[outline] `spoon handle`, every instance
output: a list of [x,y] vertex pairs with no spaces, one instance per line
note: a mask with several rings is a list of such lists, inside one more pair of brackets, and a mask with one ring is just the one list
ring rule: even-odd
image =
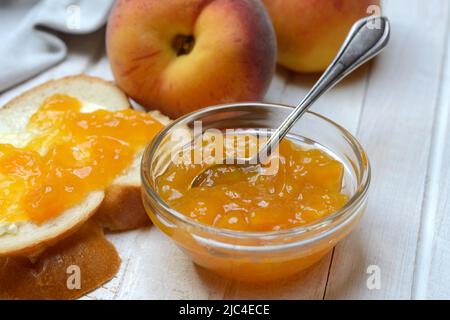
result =
[[374,57],[384,49],[388,42],[390,34],[390,27],[389,20],[385,17],[379,17],[373,16],[359,20],[354,24],[336,57],[326,70],[318,81],[301,102],[284,121],[261,148],[258,153],[259,162],[264,162],[285,136],[296,122],[319,97],[357,68]]

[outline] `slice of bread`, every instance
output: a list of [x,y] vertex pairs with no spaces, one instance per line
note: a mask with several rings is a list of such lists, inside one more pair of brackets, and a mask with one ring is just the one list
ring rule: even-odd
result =
[[[0,256],[33,255],[76,231],[81,225],[98,212],[98,220],[106,227],[112,230],[125,230],[141,226],[149,221],[141,204],[140,191],[140,162],[143,149],[136,156],[132,165],[105,190],[94,191],[90,193],[82,203],[62,213],[57,217],[39,225],[32,222],[22,222],[13,227],[14,232],[7,232],[0,236]],[[78,99],[83,103],[83,111],[87,112],[99,109],[117,110],[130,108],[129,100],[124,93],[113,84],[98,78],[82,75],[50,81],[28,91],[9,102],[0,111],[0,143],[9,143],[19,147],[24,146],[30,137],[23,133],[30,118],[37,110],[46,98],[56,93],[69,95]],[[157,113],[151,114],[163,124],[167,124],[169,119]]]

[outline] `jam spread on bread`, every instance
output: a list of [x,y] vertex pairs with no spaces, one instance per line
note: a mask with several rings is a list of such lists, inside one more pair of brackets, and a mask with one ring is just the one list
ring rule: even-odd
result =
[[20,148],[9,144],[0,144],[0,222],[11,222],[30,221],[41,223],[56,217],[66,210],[80,203],[92,191],[104,189],[119,175],[125,172],[133,162],[138,153],[164,126],[145,112],[126,109],[118,111],[98,110],[88,113],[82,112],[83,102],[66,95],[56,94],[49,97],[31,117],[27,126],[27,130],[33,138],[27,141],[26,146]]

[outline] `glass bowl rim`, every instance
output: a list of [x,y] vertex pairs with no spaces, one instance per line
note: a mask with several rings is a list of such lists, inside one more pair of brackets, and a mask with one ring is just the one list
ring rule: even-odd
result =
[[184,122],[190,122],[201,119],[201,117],[211,112],[224,109],[240,108],[246,106],[258,107],[283,108],[292,109],[295,107],[287,105],[274,103],[250,102],[243,102],[239,103],[235,103],[212,106],[193,111],[175,120],[163,128],[151,142],[147,146],[144,151],[141,163],[141,174],[142,186],[146,194],[152,198],[167,212],[177,220],[190,226],[208,233],[219,234],[229,237],[242,238],[282,237],[293,236],[317,230],[325,226],[332,224],[337,219],[341,219],[334,228],[325,233],[334,233],[335,229],[345,225],[359,210],[352,210],[359,205],[366,197],[369,187],[371,179],[371,169],[369,160],[363,148],[356,138],[345,128],[333,121],[315,112],[307,111],[308,114],[318,118],[322,121],[326,122],[341,132],[357,156],[359,167],[363,168],[361,177],[361,181],[357,186],[356,191],[342,208],[332,214],[311,223],[298,227],[280,230],[259,232],[230,230],[207,225],[197,222],[183,214],[172,208],[164,201],[160,197],[148,181],[152,180],[150,175],[152,167],[151,160],[154,157],[158,147],[168,132],[173,128]]

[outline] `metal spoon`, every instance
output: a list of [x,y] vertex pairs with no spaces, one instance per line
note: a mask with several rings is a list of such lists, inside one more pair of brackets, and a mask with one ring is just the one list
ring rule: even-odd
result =
[[249,171],[257,171],[263,162],[264,163],[293,126],[305,113],[316,100],[345,77],[357,68],[380,53],[386,46],[389,40],[390,34],[390,27],[389,20],[385,17],[373,17],[375,16],[361,19],[355,23],[351,29],[338,54],[314,86],[300,103],[277,129],[260,149],[255,157],[243,159],[237,159],[237,164],[233,164],[235,159],[227,159],[221,164],[216,164],[209,167],[196,176],[191,185],[192,188],[201,186],[217,170],[223,169],[230,166],[243,166],[247,167]]

